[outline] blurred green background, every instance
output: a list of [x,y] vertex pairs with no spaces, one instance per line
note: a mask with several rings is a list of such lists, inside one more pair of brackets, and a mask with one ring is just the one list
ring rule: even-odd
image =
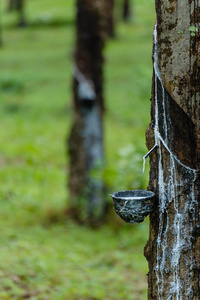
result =
[[[76,8],[74,0],[27,0],[25,13],[28,24],[25,28],[16,28],[17,13],[7,13],[7,0],[1,0],[1,21],[3,45],[0,49],[0,118],[1,122],[0,139],[1,143],[0,152],[0,231],[0,299],[75,300],[94,300],[107,299],[139,300],[147,299],[146,293],[147,285],[146,274],[148,270],[146,261],[143,255],[143,249],[148,238],[148,220],[138,225],[125,224],[113,213],[105,225],[96,230],[76,225],[66,217],[65,210],[69,201],[67,191],[68,161],[66,143],[71,123],[72,109],[72,76],[73,52],[75,41],[75,18]],[[132,0],[132,20],[126,23],[121,20],[122,1],[116,0],[115,15],[116,37],[107,42],[104,53],[105,57],[104,73],[106,113],[104,123],[106,162],[104,175],[108,188],[108,199],[109,192],[123,189],[146,188],[148,184],[148,167],[142,172],[142,157],[147,151],[145,144],[145,132],[150,120],[150,104],[152,68],[151,56],[152,50],[152,35],[155,18],[154,0]]]

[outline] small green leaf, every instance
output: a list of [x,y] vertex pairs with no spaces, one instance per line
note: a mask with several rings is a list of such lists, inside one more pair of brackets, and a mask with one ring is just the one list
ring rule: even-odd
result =
[[183,30],[179,30],[178,33],[179,34],[183,34]]
[[194,26],[190,26],[188,30],[192,32],[198,32],[198,28]]
[[192,31],[190,35],[192,36],[195,36],[195,33],[193,32]]

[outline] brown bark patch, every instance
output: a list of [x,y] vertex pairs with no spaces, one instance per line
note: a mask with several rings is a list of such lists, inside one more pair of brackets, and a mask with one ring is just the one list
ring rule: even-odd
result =
[[198,8],[195,8],[191,16],[191,23],[194,24],[198,23],[196,24],[200,23],[200,7],[196,7]]
[[[163,108],[163,101],[159,100],[158,105],[159,112],[158,121],[159,126],[161,135],[164,140],[166,140],[168,135],[172,137],[168,141],[168,145],[170,149],[178,158],[182,162],[193,169],[195,165],[195,154],[196,150],[195,135],[195,127],[192,121],[180,107],[173,99],[169,93],[165,90],[164,94],[165,100],[165,104]],[[163,95],[163,89],[159,80],[158,81],[158,99],[162,99]],[[167,129],[167,133],[166,130],[164,121],[164,116],[165,114]]]
[[196,60],[193,66],[193,70],[191,78],[191,90],[193,94],[199,93],[200,91],[200,61]]
[[196,252],[195,254],[196,258],[196,264],[199,269],[200,267],[200,250],[199,252],[200,246],[200,237],[198,237],[196,243],[195,251],[196,249],[195,253]]

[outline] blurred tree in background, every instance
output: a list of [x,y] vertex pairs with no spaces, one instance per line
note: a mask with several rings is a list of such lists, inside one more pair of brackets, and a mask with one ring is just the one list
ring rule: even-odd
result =
[[18,13],[19,20],[18,21],[17,25],[18,27],[22,27],[26,26],[26,22],[24,10],[25,4],[25,0],[9,0],[8,3],[8,11],[17,11]]
[[15,7],[14,3],[15,5],[15,0],[8,0],[8,11],[13,11]]
[[131,18],[132,17],[131,6],[130,0],[123,0],[123,18],[125,21],[129,21]]
[[105,24],[105,33],[107,33],[107,37],[114,37],[115,33],[114,18],[114,0],[103,0],[102,3],[102,16],[103,14],[102,22],[106,23]]
[[74,81],[73,85],[74,97],[74,115],[73,124],[68,142],[70,161],[69,183],[70,201],[70,212],[74,219],[94,225],[102,222],[105,212],[104,182],[102,172],[104,160],[103,139],[103,116],[104,110],[103,87],[103,50],[105,39],[105,35],[107,28],[107,21],[104,16],[105,1],[97,0],[77,0],[76,39],[76,46],[74,60]]

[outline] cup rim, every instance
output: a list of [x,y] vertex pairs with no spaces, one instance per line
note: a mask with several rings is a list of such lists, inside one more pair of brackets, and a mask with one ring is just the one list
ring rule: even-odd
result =
[[123,190],[116,192],[115,192],[109,195],[114,199],[124,201],[134,201],[143,200],[147,199],[154,198],[155,194],[154,192],[146,190],[138,189],[134,189],[136,190]]

